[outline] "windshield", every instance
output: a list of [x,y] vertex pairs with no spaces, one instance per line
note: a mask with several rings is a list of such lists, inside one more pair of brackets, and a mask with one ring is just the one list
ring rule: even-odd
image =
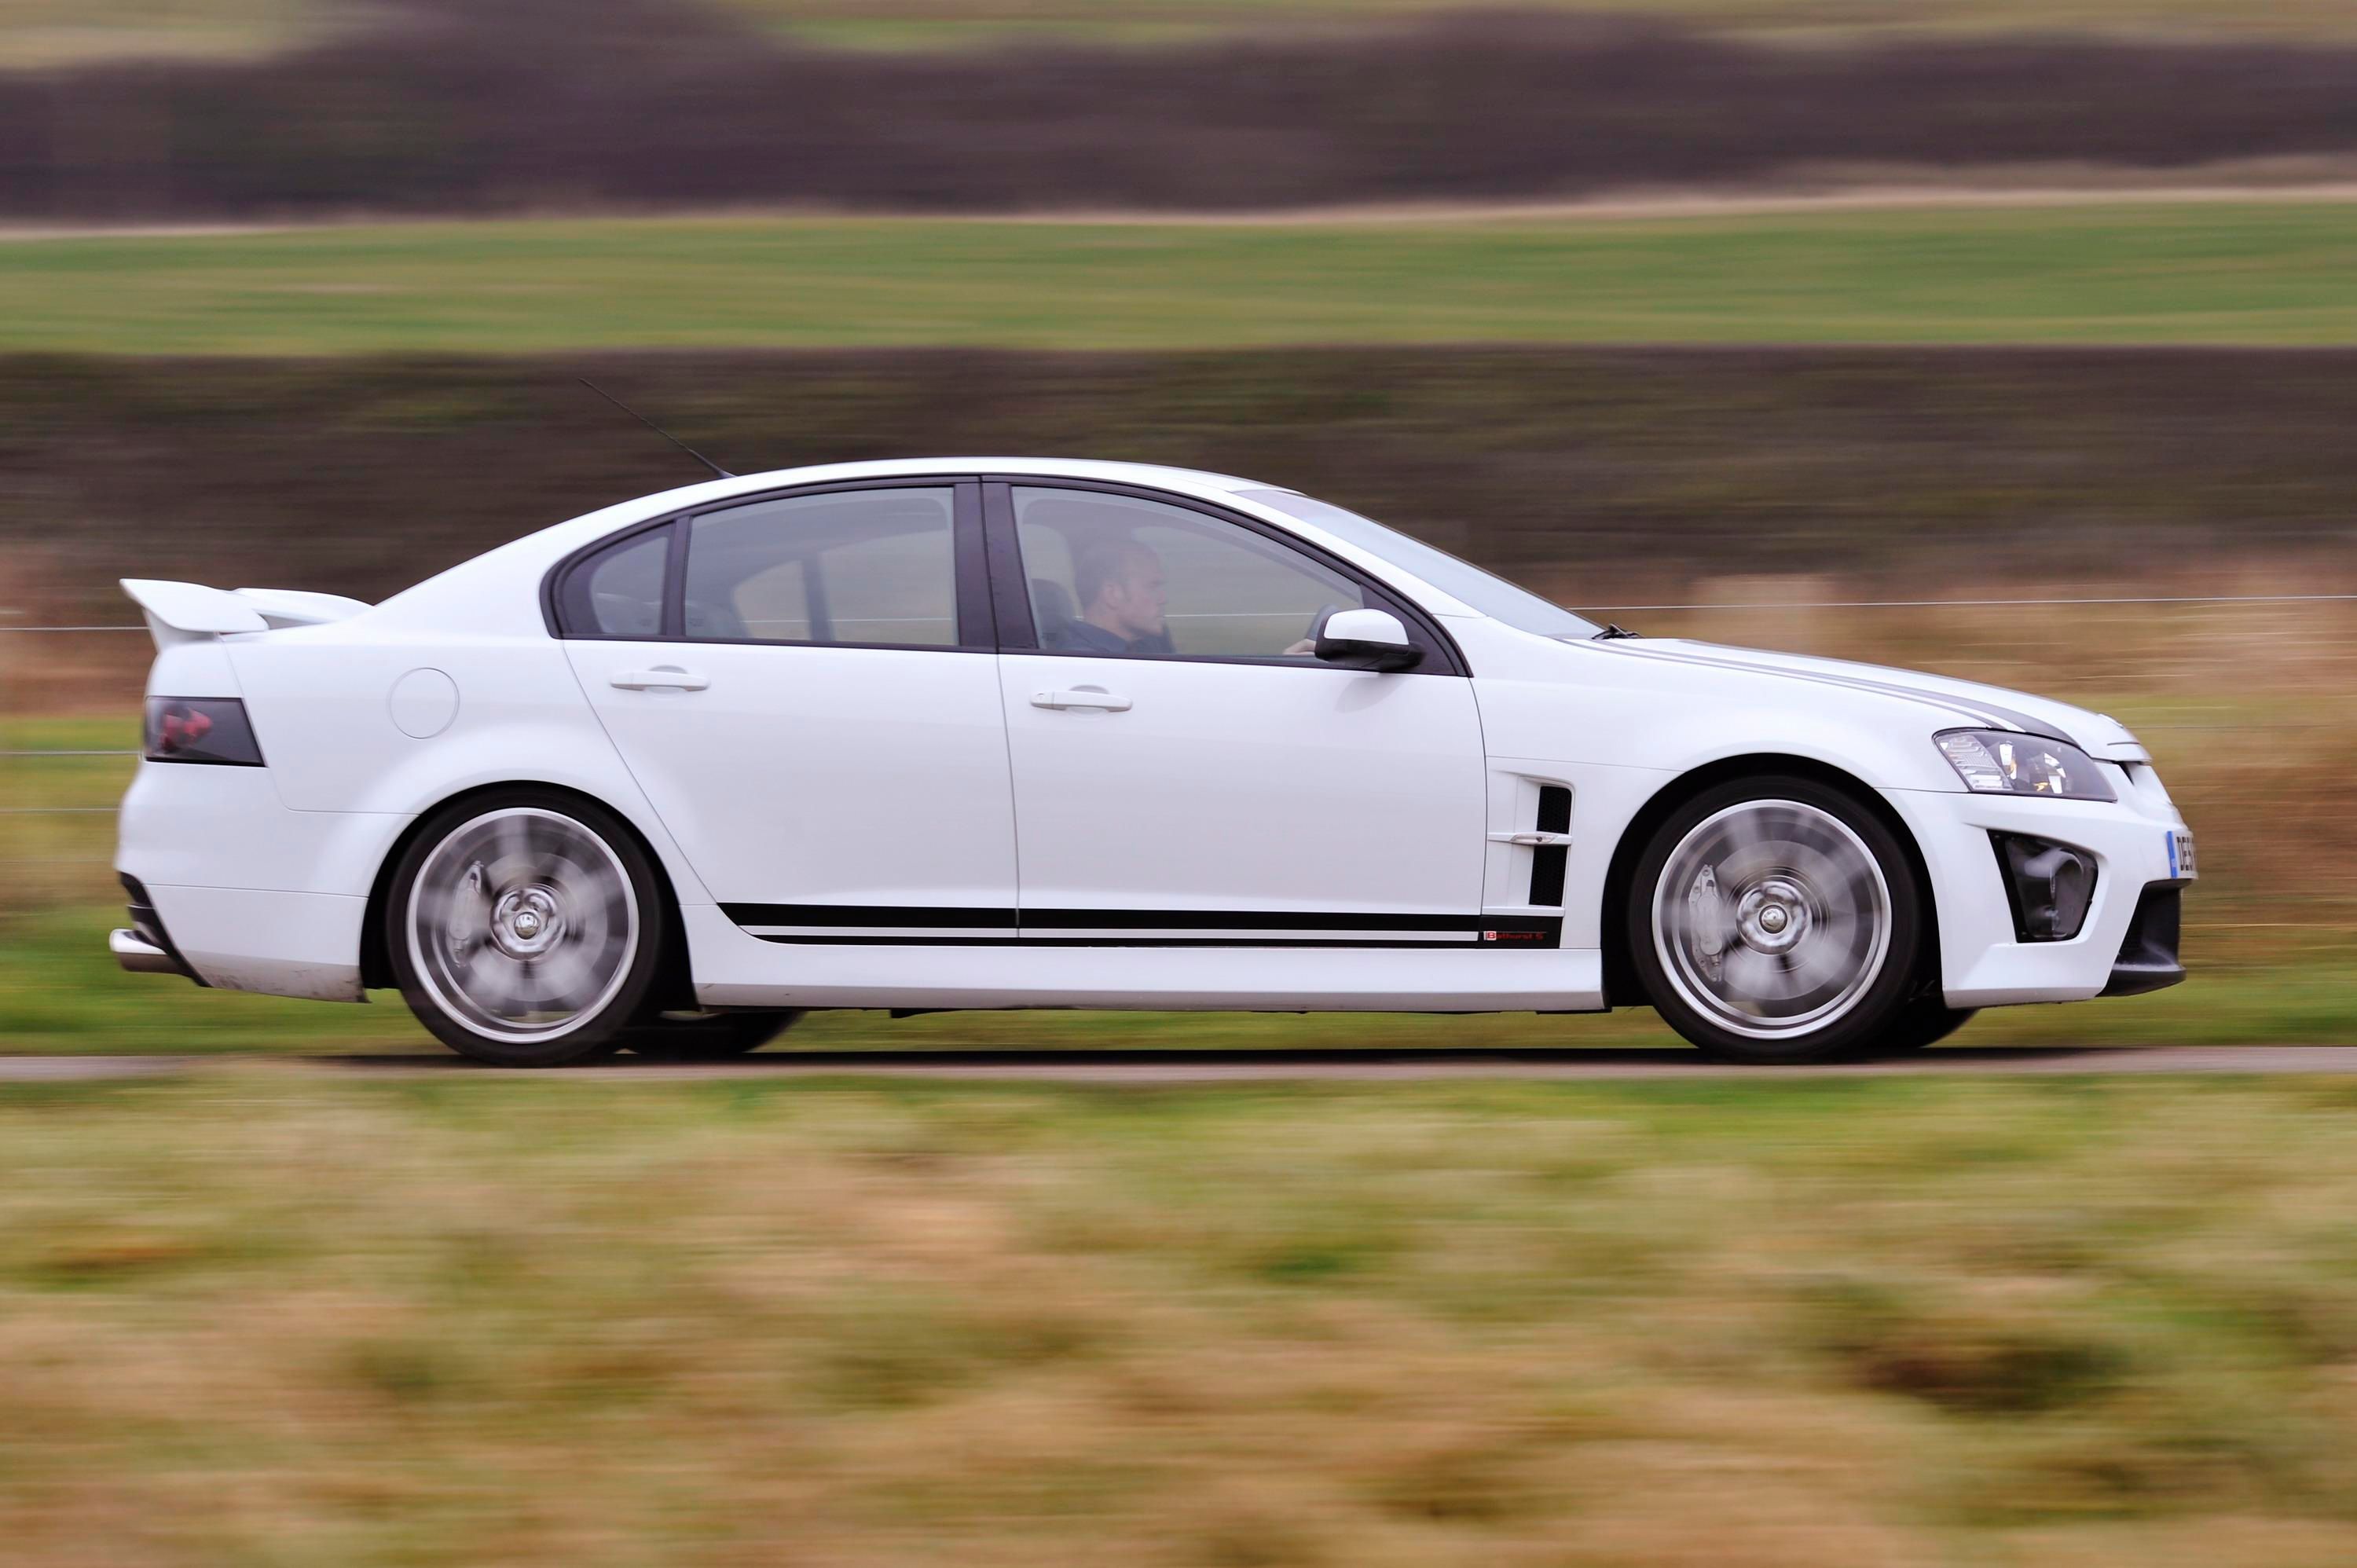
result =
[[1242,497],[1321,528],[1336,537],[1396,564],[1482,614],[1522,630],[1549,637],[1590,638],[1601,628],[1535,594],[1400,532],[1336,506],[1295,492],[1279,490],[1238,491]]

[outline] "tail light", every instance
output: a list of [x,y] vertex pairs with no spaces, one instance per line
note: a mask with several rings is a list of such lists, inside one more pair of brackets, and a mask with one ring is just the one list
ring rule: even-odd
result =
[[259,767],[264,762],[241,699],[149,697],[145,705],[144,755],[150,761]]

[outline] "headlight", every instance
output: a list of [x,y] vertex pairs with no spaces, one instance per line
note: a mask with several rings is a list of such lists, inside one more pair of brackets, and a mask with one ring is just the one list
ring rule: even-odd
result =
[[2093,758],[2079,748],[2063,742],[2010,732],[1959,730],[1942,733],[1934,737],[1941,751],[1971,791],[2111,801],[2118,798]]

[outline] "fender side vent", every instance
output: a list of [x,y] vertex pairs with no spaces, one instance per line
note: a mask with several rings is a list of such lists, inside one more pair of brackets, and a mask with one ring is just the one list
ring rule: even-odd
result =
[[[1567,846],[1544,845],[1534,849],[1528,903],[1535,907],[1560,907],[1563,903],[1567,865]],[[1572,798],[1570,789],[1558,784],[1541,787],[1534,827],[1543,832],[1567,833],[1570,830]]]

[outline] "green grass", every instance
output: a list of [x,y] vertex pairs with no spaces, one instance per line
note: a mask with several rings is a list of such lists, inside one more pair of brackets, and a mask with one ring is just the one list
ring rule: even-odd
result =
[[[1491,0],[713,0],[716,4],[789,32],[824,41],[926,48],[958,39],[990,41],[1050,37],[1153,40],[1247,28],[1361,26],[1452,11],[1498,9]],[[2223,0],[1524,0],[1522,9],[1659,17],[1711,28],[1769,33],[1846,33],[1863,29],[1968,31],[2095,31],[2196,37],[2341,38],[2357,30],[2357,16],[2337,0],[2275,0],[2266,5],[2237,5]]]
[[[1487,5],[1490,0],[709,0],[712,4],[805,42],[853,48],[920,48],[1060,39],[1149,44],[1253,28],[1343,27]],[[1541,8],[1642,15],[1745,32],[1819,34],[1895,28],[1974,31],[2083,29],[2195,37],[2344,38],[2357,32],[2357,18],[2338,0],[2283,0],[2263,6],[2230,5],[2224,0],[1531,0]],[[345,0],[0,0],[0,68],[40,68],[124,58],[247,58],[296,46],[368,17],[370,7]]]
[[1039,223],[906,220],[565,220],[369,226],[231,236],[81,238],[0,244],[0,349],[217,354],[331,354],[383,350],[511,352],[597,346],[1009,345],[1062,349],[1448,341],[2327,344],[2357,341],[2357,202],[2259,202],[1857,212],[1661,220],[1334,223]]
[[[117,907],[95,906],[18,914],[0,922],[0,1054],[143,1054],[441,1052],[393,992],[373,993],[369,1005],[322,1004],[199,990],[175,977],[123,974],[104,950],[105,933],[124,919]],[[874,1010],[814,1014],[771,1050],[1355,1049],[1684,1048],[1647,1008],[1579,1016],[1033,1012],[948,1014],[898,1021]],[[2002,1009],[1985,1014],[1950,1042],[1958,1046],[2079,1047],[2191,1044],[2357,1044],[2351,1004],[2357,953],[2341,941],[2277,946],[2270,958],[2203,959],[2197,931],[2192,981],[2159,994],[2067,1006]]]
[[263,55],[320,37],[328,26],[352,14],[352,7],[328,0],[0,0],[0,70],[69,67],[111,59],[240,59]]
[[[390,991],[361,1005],[328,1004],[199,990],[177,978],[123,974],[104,950],[105,931],[123,921],[112,873],[113,818],[88,815],[0,817],[0,845],[14,875],[0,905],[0,1054],[441,1051]],[[2357,1043],[2351,999],[2357,959],[2343,913],[2319,904],[2312,894],[2212,858],[2213,878],[2198,890],[2189,916],[2189,951],[2197,973],[2185,985],[2147,997],[1987,1012],[1954,1039],[1958,1046],[2073,1047],[2175,1044]],[[967,1013],[900,1020],[869,1011],[814,1014],[772,1049],[1402,1048],[1441,1049],[1683,1047],[1647,1008],[1591,1016],[1062,1013]],[[9,806],[107,805],[119,799],[133,762],[121,756],[0,759]],[[111,751],[135,744],[135,731],[122,719],[18,716],[4,728],[10,747]],[[2217,786],[2197,768],[2178,792],[2204,821]],[[2167,712],[2134,698],[2107,703],[2138,724]],[[2249,783],[2234,779],[2224,790],[2256,799]]]
[[11,1563],[687,1563],[1597,1564],[2341,1563],[2357,1554],[2357,1462],[2348,1369],[2357,1352],[2357,1087],[2329,1079],[1374,1086],[1211,1090],[483,1080],[367,1083],[251,1065],[157,1084],[0,1088],[0,1529]]

